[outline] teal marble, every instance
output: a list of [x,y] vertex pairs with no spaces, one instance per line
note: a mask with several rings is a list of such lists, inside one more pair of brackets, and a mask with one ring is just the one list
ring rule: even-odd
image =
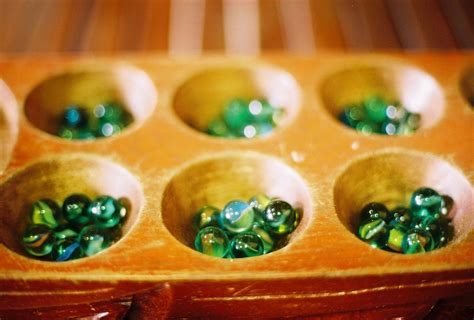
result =
[[263,245],[263,254],[265,254],[271,252],[274,247],[275,242],[271,235],[266,231],[262,225],[258,223],[254,223],[252,227],[252,230],[255,234],[259,236],[262,241]]
[[230,245],[230,254],[232,258],[243,258],[259,256],[264,254],[264,244],[260,236],[253,232],[244,232],[236,235],[233,238]]
[[32,224],[42,224],[47,226],[53,229],[59,225],[61,217],[61,210],[57,203],[50,199],[45,198],[37,201],[32,204],[30,210],[29,216]]
[[227,234],[221,229],[213,226],[209,226],[204,228],[199,231],[195,239],[194,245],[196,250],[209,256],[221,258],[225,257],[227,255],[230,248],[230,243]]
[[407,230],[405,227],[401,226],[395,226],[390,228],[388,238],[386,241],[386,246],[392,250],[396,252],[401,252],[403,251],[402,246],[403,239]]
[[435,245],[432,237],[430,233],[424,230],[418,228],[414,228],[407,231],[402,241],[402,247],[403,253],[408,254],[422,253],[430,251],[434,249]]
[[381,127],[381,131],[380,133],[391,136],[393,135],[397,135],[399,130],[399,123],[391,121],[386,121],[388,122],[384,122]]
[[31,255],[37,257],[41,257],[49,255],[53,249],[55,239],[52,228],[48,227],[47,225],[41,224],[33,224],[27,226],[22,236],[21,243],[26,252]]
[[264,213],[263,217],[265,228],[273,234],[282,235],[290,233],[295,230],[298,222],[296,213],[292,206],[288,203],[282,200],[272,200],[267,206]]
[[199,209],[195,215],[194,220],[195,218],[195,224],[198,229],[201,229],[210,226],[219,227],[220,211],[218,208],[212,206],[206,205]]
[[68,239],[64,239],[62,240],[58,240],[55,244],[53,249],[51,253],[51,257],[53,261],[58,261],[58,262],[78,259],[84,257],[84,251],[80,244],[76,240]]
[[100,227],[107,228],[111,228],[117,226],[126,213],[126,209],[116,200],[112,196],[103,195],[98,197],[93,201],[90,204],[88,208],[88,213],[95,224]]
[[379,219],[364,221],[360,224],[358,231],[358,236],[364,241],[368,243],[375,248],[382,248],[386,246],[389,235],[390,230],[387,224],[384,220],[379,218]]
[[246,231],[251,229],[253,224],[254,220],[255,211],[253,207],[247,203],[243,201],[237,200],[233,200],[226,204],[226,205],[222,210],[220,216],[220,220],[221,226],[231,233],[238,233]]
[[102,228],[96,225],[90,225],[83,228],[81,232],[79,237],[79,241],[80,245],[83,250],[85,256],[91,256],[96,254],[106,249],[112,245],[117,239],[117,231],[112,229]]
[[412,195],[410,202],[410,207],[412,211],[414,216],[418,218],[430,215],[433,216],[440,213],[441,210],[444,206],[444,202],[443,197],[439,195],[436,191],[427,187],[423,187],[416,190]]
[[371,202],[366,205],[362,208],[360,218],[361,216],[361,221],[370,221],[380,219],[386,221],[388,220],[389,212],[385,205],[381,203],[377,202]]
[[66,197],[64,201],[63,200],[62,211],[63,217],[73,225],[81,227],[89,223],[91,219],[88,213],[88,208],[91,202],[91,201],[86,195],[82,194],[71,194],[70,196]]
[[388,216],[386,220],[390,222],[388,223],[392,226],[400,225],[409,228],[412,222],[412,215],[409,209],[404,207],[397,207],[390,211],[389,210]]
[[72,225],[68,224],[63,224],[54,229],[54,235],[57,240],[73,239],[74,240],[78,238],[79,234]]
[[87,126],[88,122],[88,116],[87,112],[84,108],[77,106],[68,106],[64,111],[61,118],[61,125],[68,128],[83,128]]

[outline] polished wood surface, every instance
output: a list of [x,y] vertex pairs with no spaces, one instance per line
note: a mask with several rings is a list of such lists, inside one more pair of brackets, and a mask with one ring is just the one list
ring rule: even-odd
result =
[[[264,55],[254,58],[233,58],[226,56],[211,56],[189,59],[173,59],[165,56],[63,57],[13,58],[0,60],[0,73],[19,104],[2,102],[2,113],[19,113],[18,134],[8,141],[6,170],[1,177],[0,228],[2,262],[0,266],[0,310],[45,308],[45,316],[61,311],[60,306],[90,304],[133,296],[132,313],[138,319],[159,313],[166,317],[237,317],[250,314],[260,318],[285,316],[290,317],[319,315],[336,319],[345,319],[355,312],[368,319],[383,316],[407,316],[413,312],[426,313],[438,300],[474,295],[472,172],[474,168],[472,139],[454,139],[472,131],[474,114],[459,86],[460,80],[468,75],[474,57],[472,53],[428,54],[353,54],[333,53],[300,58],[284,55]],[[127,234],[119,243],[95,257],[64,263],[47,263],[26,257],[17,240],[24,221],[23,203],[47,196],[60,199],[77,190],[88,194],[105,193],[130,198],[134,209],[125,227]],[[210,198],[217,207],[232,197],[247,198],[258,192],[273,193],[303,206],[304,214],[300,226],[287,247],[266,256],[231,261],[210,258],[192,250],[190,215]],[[454,221],[457,233],[454,244],[430,254],[405,256],[372,249],[354,237],[354,223],[358,208],[375,195],[389,195],[396,200],[420,185],[435,186],[455,199],[458,208]],[[251,93],[286,102],[288,120],[270,137],[253,141],[232,141],[209,138],[186,125],[183,120],[198,124],[202,116],[230,94],[241,96]],[[55,128],[49,126],[68,97],[94,104],[90,89],[103,97],[124,99],[137,121],[126,133],[113,138],[82,143],[64,141],[44,132]],[[363,136],[342,126],[335,118],[341,103],[371,91],[400,97],[403,103],[421,113],[424,120],[419,133],[409,137]],[[1,124],[6,132],[16,132],[12,121],[4,120]],[[227,86],[216,87],[223,75],[229,80]],[[212,95],[197,94],[211,89]]]
[[53,0],[0,0],[0,54],[20,54],[54,52],[91,52],[162,51],[178,54],[198,54],[202,52],[216,51],[234,54],[248,54],[272,50],[309,54],[325,49],[358,50],[389,49],[415,50],[430,49],[474,49],[474,2],[470,0],[266,0]]

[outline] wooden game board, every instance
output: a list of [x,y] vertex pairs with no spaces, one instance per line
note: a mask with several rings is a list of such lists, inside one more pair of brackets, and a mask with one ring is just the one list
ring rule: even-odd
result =
[[[471,299],[474,295],[474,210],[473,195],[474,113],[465,96],[472,92],[474,53],[375,54],[345,54],[328,52],[309,57],[267,55],[257,58],[235,58],[213,55],[197,59],[173,59],[157,55],[123,55],[107,57],[48,56],[32,58],[5,58],[0,61],[0,145],[0,318],[15,319],[25,317],[45,319],[101,314],[112,319],[120,318],[128,311],[132,319],[155,319],[159,317],[284,317],[323,316],[329,319],[404,317],[422,318],[439,299]],[[125,236],[110,248],[92,257],[59,264],[27,258],[18,241],[25,224],[25,205],[39,198],[48,197],[59,200],[74,192],[129,197],[133,207],[124,229]],[[208,257],[193,250],[192,214],[206,202],[220,207],[232,198],[248,198],[259,191],[277,196],[303,208],[303,219],[286,247],[257,258],[228,260]],[[455,199],[455,239],[446,247],[426,254],[404,255],[373,249],[355,237],[358,210],[367,202],[374,200],[398,204],[419,186],[429,186]],[[268,137],[245,141],[214,138],[199,132],[224,101],[234,97],[264,97],[286,109],[286,121]],[[422,114],[422,128],[410,137],[366,136],[344,126],[336,118],[342,105],[374,93],[400,100],[409,109]],[[135,122],[119,136],[91,141],[67,141],[51,135],[57,128],[57,118],[63,107],[72,102],[91,106],[103,100],[120,100],[134,116]]]

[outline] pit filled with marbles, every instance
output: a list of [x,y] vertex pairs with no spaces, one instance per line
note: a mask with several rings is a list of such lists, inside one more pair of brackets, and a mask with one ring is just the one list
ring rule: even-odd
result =
[[28,215],[28,223],[22,235],[21,243],[28,256],[47,261],[67,261],[92,256],[104,250],[112,245],[122,237],[122,226],[126,219],[130,208],[128,200],[124,198],[116,199],[107,195],[101,195],[91,200],[86,194],[72,194],[65,198],[61,206],[52,199],[45,198],[38,200],[31,204]]
[[421,187],[412,193],[409,207],[398,206],[390,210],[382,203],[374,202],[369,203],[363,207],[360,213],[360,224],[358,228],[358,237],[369,244],[373,247],[388,251],[406,254],[411,254],[428,252],[445,246],[451,241],[454,235],[454,227],[451,221],[450,214],[454,205],[453,199],[446,195],[441,195],[433,189],[426,187]]
[[284,109],[271,105],[266,99],[255,99],[251,100],[247,99],[236,98],[229,101],[224,105],[220,114],[209,122],[205,132],[210,135],[225,138],[253,138],[266,136],[272,132],[279,124],[285,114]]
[[352,128],[364,134],[399,135],[409,135],[414,133],[420,126],[420,122],[421,118],[420,114],[410,112],[396,101],[389,101],[381,97],[376,96],[370,96],[358,103],[344,106],[342,111],[339,115],[339,120],[347,126]]
[[65,139],[76,140],[86,140],[113,136],[119,133],[132,122],[133,119],[130,113],[126,111],[124,107],[118,103],[102,103],[97,105],[91,110],[79,105],[71,105],[66,108],[59,119],[60,125],[57,131],[58,136]]
[[194,244],[196,250],[207,255],[220,258],[245,258],[263,255],[279,249],[286,245],[292,232],[296,229],[302,217],[301,209],[292,207],[288,202],[262,194],[257,194],[247,201],[239,200],[233,200],[227,203],[222,210],[210,205],[206,205],[200,208],[194,216],[194,223],[197,233]]

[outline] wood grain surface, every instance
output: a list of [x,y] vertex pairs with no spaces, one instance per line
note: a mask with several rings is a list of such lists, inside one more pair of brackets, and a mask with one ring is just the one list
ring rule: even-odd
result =
[[361,50],[388,49],[416,50],[425,49],[474,49],[474,2],[470,0],[245,0],[25,0],[0,0],[0,54],[20,54],[54,52],[89,52],[166,51],[171,53],[192,55],[212,51],[225,52],[231,54],[252,54],[264,51],[282,50],[302,54],[310,54],[322,49]]

